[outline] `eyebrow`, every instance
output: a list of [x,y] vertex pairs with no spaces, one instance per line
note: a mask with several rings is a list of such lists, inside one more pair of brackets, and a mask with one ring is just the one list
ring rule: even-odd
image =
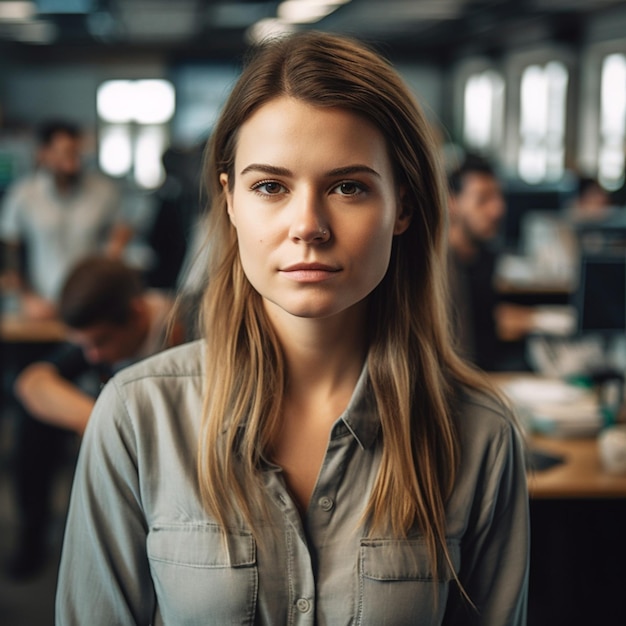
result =
[[[373,175],[380,178],[380,174],[369,166],[358,164],[332,169],[324,175],[328,177],[347,176],[362,173]],[[253,163],[245,167],[240,174],[240,176],[253,171],[278,176],[290,177],[294,175],[289,169],[266,164]]]

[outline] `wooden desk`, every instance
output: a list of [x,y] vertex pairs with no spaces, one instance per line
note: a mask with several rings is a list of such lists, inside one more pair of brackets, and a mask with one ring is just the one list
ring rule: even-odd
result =
[[65,340],[66,334],[66,330],[63,324],[59,321],[54,319],[42,320],[27,319],[16,314],[3,314],[0,320],[0,341],[7,343],[48,343],[59,342]]
[[498,276],[494,281],[494,287],[497,293],[504,295],[526,295],[549,296],[560,296],[567,299],[573,292],[573,287],[571,283],[566,281],[560,282],[552,281],[548,282],[534,281],[536,282],[526,281],[512,281]]
[[[528,483],[530,496],[534,499],[607,499],[626,498],[626,475],[615,475],[604,471],[601,461],[596,437],[574,438],[561,438],[533,435],[529,439],[529,446],[564,457],[566,461],[550,468],[529,474]],[[500,387],[506,382],[516,378],[533,378],[535,374],[525,373],[491,373],[490,378],[495,385]]]
[[565,457],[565,462],[545,470],[535,472],[529,475],[528,480],[530,496],[534,499],[599,499],[626,498],[626,475],[613,475],[603,470],[596,438],[560,439],[542,436],[533,436],[529,443],[539,449]]

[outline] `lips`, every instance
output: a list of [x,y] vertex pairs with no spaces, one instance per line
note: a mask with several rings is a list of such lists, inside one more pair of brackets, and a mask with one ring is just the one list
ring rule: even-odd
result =
[[320,263],[299,263],[287,267],[280,270],[284,272],[305,271],[314,271],[335,272],[339,271],[339,268]]
[[330,279],[340,272],[340,268],[320,263],[298,263],[281,269],[281,273],[288,278],[297,282],[305,283],[308,282],[319,282]]

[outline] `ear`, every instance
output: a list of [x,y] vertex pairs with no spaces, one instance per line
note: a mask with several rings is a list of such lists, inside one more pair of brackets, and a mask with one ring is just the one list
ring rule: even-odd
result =
[[398,207],[393,233],[395,235],[399,235],[405,232],[409,227],[411,220],[411,212],[406,208],[405,203],[406,190],[403,186],[400,191],[397,203],[398,203]]
[[407,230],[409,226],[411,221],[411,217],[408,213],[404,211],[398,215],[395,222],[393,234],[395,235],[399,235],[403,233]]
[[232,193],[230,192],[228,174],[224,173],[220,173],[219,179],[222,189],[227,205],[227,211],[232,225],[236,227],[233,208],[233,202]]

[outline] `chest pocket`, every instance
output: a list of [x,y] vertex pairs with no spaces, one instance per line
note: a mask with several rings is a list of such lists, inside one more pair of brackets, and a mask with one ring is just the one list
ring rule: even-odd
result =
[[256,545],[251,534],[245,531],[228,531],[225,540],[220,528],[213,524],[169,524],[151,528],[147,541],[147,550],[160,613],[164,623],[179,626],[222,626],[232,624],[254,624],[258,590],[258,574],[256,564]]
[[[434,577],[426,544],[421,538],[403,540],[393,539],[361,539],[359,565],[359,619],[357,623],[362,626],[419,624],[420,625],[440,624],[444,614],[448,592],[448,582],[454,578],[451,568],[444,562],[437,577]],[[448,548],[454,570],[458,573],[460,565],[460,549],[457,541],[449,540]]]

